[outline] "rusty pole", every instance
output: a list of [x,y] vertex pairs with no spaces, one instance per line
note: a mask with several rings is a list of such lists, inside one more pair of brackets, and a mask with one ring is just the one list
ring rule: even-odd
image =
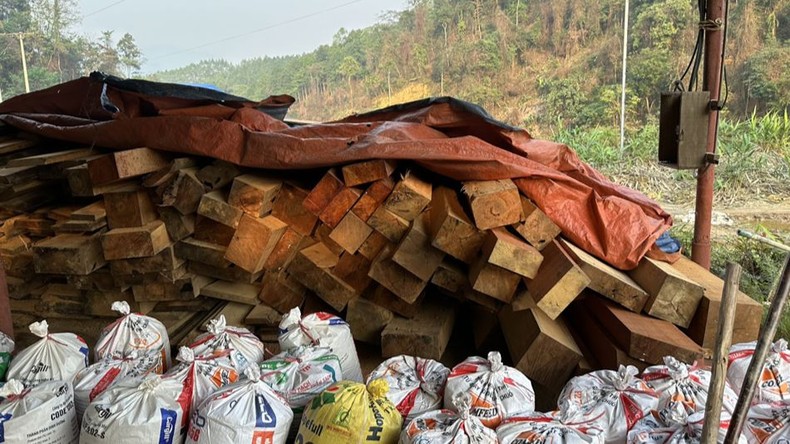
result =
[[[704,69],[703,90],[709,91],[711,102],[719,105],[724,47],[725,24],[727,12],[727,0],[706,0],[706,20],[700,26],[705,26]],[[706,269],[710,269],[711,251],[710,239],[714,180],[714,166],[711,162],[698,170],[695,212],[695,222],[694,237],[692,247],[692,259]],[[719,118],[718,105],[710,111],[708,125],[708,139],[706,152],[715,153],[717,145],[717,133]]]

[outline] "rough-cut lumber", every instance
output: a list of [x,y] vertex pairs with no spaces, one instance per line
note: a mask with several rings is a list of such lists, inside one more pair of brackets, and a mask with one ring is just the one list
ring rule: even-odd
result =
[[236,281],[246,283],[254,283],[258,281],[263,274],[263,272],[250,273],[232,264],[225,267],[217,267],[197,262],[188,262],[188,271],[191,273],[207,276],[216,279],[228,281]]
[[282,186],[282,181],[275,179],[249,174],[245,174],[234,178],[228,197],[228,203],[232,206],[239,209],[252,216],[261,217],[266,215],[271,212],[274,200]]
[[518,189],[512,181],[508,179],[491,181],[477,181],[465,182],[462,191],[467,197],[472,213],[475,224],[479,229],[483,230],[510,225],[520,222],[523,218]]
[[170,181],[177,174],[180,169],[193,168],[197,166],[196,159],[191,157],[174,158],[168,165],[153,172],[145,176],[142,182],[143,187],[150,188],[156,188]]
[[427,214],[423,213],[422,215],[414,219],[411,227],[394,251],[392,257],[392,261],[399,265],[423,281],[428,281],[436,270],[444,257],[444,252],[431,246],[431,239],[428,233],[427,222]]
[[263,276],[262,287],[258,297],[260,301],[274,308],[281,313],[286,313],[292,308],[300,306],[303,302],[307,293],[307,289],[300,283],[283,270],[278,272],[268,272]]
[[28,149],[36,145],[36,141],[21,139],[13,139],[11,140],[5,140],[0,143],[0,154],[4,155]]
[[184,263],[184,259],[178,258],[175,254],[173,246],[168,246],[154,256],[128,259],[121,261],[110,261],[110,271],[114,274],[156,273],[162,271],[171,271],[176,269]]
[[407,172],[404,176],[395,186],[392,192],[384,202],[383,208],[407,221],[411,221],[418,217],[431,201],[432,193],[432,188],[431,184],[421,179],[411,172]]
[[302,204],[309,192],[290,184],[285,183],[273,202],[272,215],[283,221],[300,234],[304,236],[311,236],[317,221],[317,216],[307,210]]
[[254,273],[263,269],[264,264],[273,251],[277,243],[281,238],[287,227],[283,222],[273,216],[267,216],[263,218],[257,218],[243,212],[238,227],[226,251],[225,258],[245,270]]
[[282,235],[275,245],[273,250],[264,263],[264,269],[269,270],[278,270],[286,267],[301,249],[310,245],[314,242],[311,238],[303,236],[291,228],[287,226]]
[[373,229],[355,214],[349,211],[331,232],[329,236],[332,240],[343,248],[347,252],[353,254],[357,251],[373,232]]
[[221,191],[212,191],[202,196],[197,210],[197,214],[229,227],[236,228],[244,212],[239,209],[232,206],[227,203]]
[[582,270],[590,279],[589,288],[598,293],[637,313],[642,311],[649,295],[632,279],[625,273],[599,260],[568,241],[562,240],[562,244],[570,255],[577,263]]
[[414,303],[426,287],[427,283],[406,270],[392,260],[392,252],[388,249],[383,251],[372,264],[368,275],[374,280],[408,303]]
[[368,225],[381,234],[390,241],[397,243],[405,234],[409,228],[409,221],[392,212],[381,206],[375,211],[367,221]]
[[166,207],[160,207],[158,211],[160,219],[164,222],[169,236],[174,241],[179,241],[193,235],[195,228],[195,214],[184,215],[172,208]]
[[524,218],[524,222],[515,224],[514,227],[519,234],[528,242],[540,251],[549,243],[561,233],[561,229],[541,210],[528,199],[524,196],[520,196]]
[[439,266],[431,278],[431,283],[441,289],[450,295],[462,295],[470,284],[468,276],[468,272],[464,269],[462,265],[446,258]]
[[42,154],[19,158],[10,160],[7,164],[8,167],[14,167],[35,166],[48,165],[86,157],[91,154],[91,148],[79,148],[77,149],[73,149],[55,152],[51,152]]
[[138,302],[184,301],[194,300],[196,296],[190,287],[191,282],[189,277],[185,277],[174,282],[154,282],[138,285],[132,285],[132,291],[134,296],[134,300]]
[[614,340],[586,307],[583,300],[571,305],[567,311],[568,319],[568,324],[578,344],[584,344],[584,350],[588,350],[592,354],[586,358],[597,364],[597,368],[610,369],[616,369],[621,365],[633,365],[641,371],[647,368],[649,364],[631,357],[623,350],[617,346]]
[[436,360],[440,359],[446,349],[454,325],[455,317],[454,308],[435,302],[425,302],[414,318],[410,319],[399,317],[394,317],[383,330],[381,335],[382,349],[382,356],[386,358],[404,354],[408,354]]
[[[551,318],[556,319],[560,314],[581,292],[589,284],[590,280],[555,239],[542,250],[544,260],[535,278],[526,282],[529,293],[539,308]],[[513,309],[520,309],[515,305]]]
[[93,222],[96,222],[105,218],[106,216],[106,212],[104,200],[99,200],[70,213],[69,218],[76,220],[81,220]]
[[487,259],[482,256],[470,266],[469,275],[469,280],[474,290],[483,294],[494,298],[506,303],[510,304],[522,277],[510,271],[493,264],[488,263]]
[[107,223],[110,229],[134,227],[140,227],[156,220],[158,216],[147,192],[141,189],[128,189],[126,190],[119,190],[104,194]]
[[195,229],[193,235],[194,239],[221,245],[228,246],[232,240],[236,229],[202,216],[197,215],[195,219]]
[[345,252],[340,257],[337,264],[333,270],[333,274],[348,284],[356,290],[358,294],[362,293],[371,285],[371,280],[368,274],[370,268],[371,262],[362,256],[352,254]]
[[380,233],[374,230],[367,239],[362,243],[357,252],[368,260],[374,260],[384,248],[391,244],[389,240]]
[[354,298],[358,295],[355,289],[334,275],[330,269],[338,263],[338,257],[327,248],[324,244],[320,242],[300,251],[286,269],[288,273],[317,295],[336,310],[340,311],[344,309],[348,301]]
[[250,325],[270,327],[277,327],[282,319],[282,315],[278,311],[267,305],[260,303],[251,309],[242,320],[244,324]]
[[544,258],[539,251],[530,245],[522,241],[503,228],[495,228],[488,231],[485,242],[482,247],[482,256],[486,259],[488,263],[498,266],[521,276],[531,279],[535,277]]
[[634,270],[629,271],[629,275],[648,293],[649,297],[644,308],[645,312],[655,317],[666,320],[682,327],[688,327],[695,313],[704,293],[704,288],[685,276],[670,265],[666,263],[645,257]]
[[210,190],[216,190],[221,188],[230,183],[240,172],[236,166],[224,161],[218,160],[213,163],[202,168],[196,173],[196,176],[205,187]]
[[339,192],[338,192],[322,210],[319,215],[319,220],[331,228],[335,228],[342,219],[350,210],[359,198],[361,194],[359,190],[352,188],[344,188]]
[[[723,286],[723,281],[718,277],[687,258],[682,257],[672,266],[677,270],[704,287],[704,293],[694,317],[687,331],[688,335],[698,344],[706,348],[714,348]],[[739,291],[738,293],[735,320],[732,335],[732,343],[738,343],[750,342],[757,339],[763,316],[763,306],[745,294]]]
[[158,205],[165,207],[173,207],[182,214],[190,214],[196,211],[206,190],[203,184],[196,177],[197,168],[189,168],[180,170],[171,180],[156,188],[156,193],[159,197]]
[[432,245],[442,251],[466,263],[471,263],[477,255],[484,241],[484,233],[477,229],[463,209],[454,190],[446,187],[437,187],[433,192],[430,214],[430,221],[432,241]]
[[160,152],[145,148],[137,148],[129,150],[118,151],[91,159],[86,163],[91,183],[94,186],[106,184],[127,178],[138,176],[156,171],[168,165],[168,159]]
[[186,238],[175,244],[174,249],[176,256],[183,259],[191,261],[198,262],[217,267],[226,267],[231,264],[224,258],[227,248],[225,246],[202,241],[191,238]]
[[141,227],[127,228],[120,228],[109,231],[102,236],[101,241],[103,251],[105,259],[110,260],[145,257],[155,255],[171,244],[164,224],[160,219]]
[[62,234],[38,242],[33,247],[35,273],[78,275],[88,275],[106,264],[102,251],[102,246],[98,235],[86,236],[74,234]]
[[362,297],[401,316],[407,318],[412,318],[419,312],[424,294],[423,292],[414,303],[408,303],[398,297],[383,286],[372,286]]
[[353,206],[351,212],[363,221],[367,221],[377,208],[383,204],[392,191],[395,185],[391,178],[386,178],[372,183]]
[[590,310],[599,322],[614,340],[616,345],[633,358],[652,364],[662,364],[664,356],[672,356],[684,362],[693,362],[706,356],[705,350],[694,342],[670,322],[631,312],[594,295],[584,300],[585,307]]
[[214,283],[207,285],[200,290],[200,295],[213,298],[250,305],[258,305],[258,299],[259,287],[254,285],[237,282],[215,281]]
[[363,298],[357,298],[348,302],[346,317],[345,318],[351,329],[352,336],[355,340],[371,344],[380,344],[383,329],[392,321],[394,316],[391,311],[368,300]]
[[391,176],[397,166],[395,162],[388,160],[375,159],[373,160],[365,161],[352,164],[342,167],[343,180],[346,186],[351,187],[377,181]]
[[499,314],[499,318],[507,345],[516,368],[520,370],[532,380],[549,388],[554,388],[564,385],[582,358],[582,354],[566,325],[562,319],[551,319],[539,309],[531,309],[519,311],[514,311],[509,307],[505,307]]
[[335,170],[329,170],[319,181],[308,194],[303,201],[304,208],[311,213],[318,216],[337,194],[345,187],[342,181],[338,176]]
[[336,243],[331,237],[332,228],[324,224],[319,222],[313,235],[314,239],[325,244],[325,246],[337,256],[339,257],[344,251],[343,247]]

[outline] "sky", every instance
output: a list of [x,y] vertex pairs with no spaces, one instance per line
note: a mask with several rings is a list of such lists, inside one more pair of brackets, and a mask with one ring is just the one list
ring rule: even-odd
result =
[[76,32],[96,39],[103,30],[112,30],[116,39],[128,32],[133,35],[145,58],[142,72],[147,73],[183,66],[203,59],[222,58],[233,62],[261,56],[277,56],[309,52],[323,44],[331,43],[332,38],[341,27],[348,30],[361,28],[375,24],[386,11],[406,9],[409,0],[298,0],[284,1],[262,0],[77,0],[83,22],[75,27]]

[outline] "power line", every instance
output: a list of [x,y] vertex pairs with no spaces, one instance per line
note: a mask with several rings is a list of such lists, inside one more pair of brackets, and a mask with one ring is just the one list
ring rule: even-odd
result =
[[284,21],[243,33],[227,37],[199,45],[190,48],[177,51],[167,54],[151,58],[150,60],[155,60],[180,54],[231,40],[268,30],[281,26],[289,24],[339,9],[366,0],[354,0],[325,9]]
[[127,0],[121,0],[99,9],[91,12],[85,15],[83,15],[83,18],[89,17],[93,15],[97,14],[117,5],[126,1]]

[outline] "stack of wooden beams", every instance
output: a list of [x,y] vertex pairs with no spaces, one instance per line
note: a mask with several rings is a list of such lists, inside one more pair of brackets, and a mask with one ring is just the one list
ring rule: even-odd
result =
[[[545,393],[556,393],[571,375],[583,370],[629,364],[646,367],[668,354],[687,361],[705,358],[716,328],[722,281],[686,259],[672,265],[645,258],[636,269],[623,272],[600,261],[562,237],[560,229],[509,180],[454,183],[407,164],[374,159],[327,170],[275,172],[243,169],[212,159],[176,157],[145,148],[107,152],[77,148],[31,153],[34,142],[7,140],[0,144],[0,153],[22,153],[0,161],[0,184],[5,214],[0,249],[9,280],[15,324],[21,333],[33,319],[46,318],[90,339],[115,315],[108,310],[112,300],[127,300],[134,309],[165,321],[174,344],[189,342],[208,318],[224,313],[230,324],[243,324],[257,331],[270,348],[276,349],[276,331],[281,315],[297,305],[305,312],[332,311],[346,318],[357,341],[375,346],[380,359],[404,353],[439,359],[453,346],[468,354],[499,348]],[[735,342],[755,339],[762,307],[741,293],[737,312]]]

